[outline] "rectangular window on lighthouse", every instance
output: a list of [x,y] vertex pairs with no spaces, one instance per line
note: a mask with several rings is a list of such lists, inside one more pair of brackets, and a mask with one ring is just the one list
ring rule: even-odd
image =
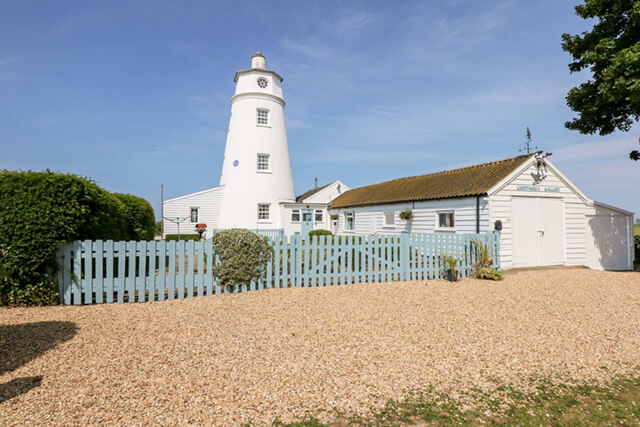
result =
[[269,171],[270,169],[269,160],[270,156],[267,154],[258,154],[257,157],[257,170],[260,171]]
[[258,220],[261,221],[266,221],[270,219],[270,204],[258,204]]
[[269,111],[265,109],[257,109],[257,124],[260,125],[265,125],[265,126],[269,124]]

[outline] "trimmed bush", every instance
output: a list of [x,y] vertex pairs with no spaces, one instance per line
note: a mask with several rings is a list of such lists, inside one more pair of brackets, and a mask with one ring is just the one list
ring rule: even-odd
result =
[[212,239],[213,248],[221,263],[213,268],[213,273],[220,281],[223,286],[246,285],[263,277],[268,262],[272,259],[273,249],[268,238],[244,229],[229,229],[215,234]]
[[[165,238],[165,240],[170,241],[174,241],[183,240],[187,241],[190,240],[200,241],[202,237],[198,234],[183,234],[181,233],[180,235],[176,234],[167,234]],[[179,235],[179,240],[178,238]]]
[[331,231],[323,229],[318,229],[316,230],[312,230],[308,233],[310,237],[311,236],[333,236],[333,234]]
[[57,269],[56,256],[58,243],[84,239],[121,240],[128,237],[123,204],[118,198],[101,188],[92,180],[71,174],[65,174],[48,171],[42,172],[1,170],[0,175],[0,305],[40,305],[53,303],[57,297],[57,287],[52,278]]
[[483,267],[478,270],[477,277],[481,279],[498,281],[503,280],[503,276],[501,272],[497,270]]
[[640,265],[640,236],[636,235],[638,236],[634,236],[635,259],[635,263],[639,265]]
[[155,236],[155,216],[154,211],[150,203],[146,200],[140,197],[129,194],[115,193],[113,194],[123,203],[125,219],[127,224],[127,239],[139,241],[153,240]]

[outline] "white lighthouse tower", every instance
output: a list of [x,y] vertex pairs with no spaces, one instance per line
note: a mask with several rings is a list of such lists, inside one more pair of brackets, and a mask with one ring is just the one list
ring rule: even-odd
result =
[[285,104],[282,89],[282,79],[276,72],[267,70],[264,56],[259,52],[252,57],[250,69],[239,71],[235,74],[236,89],[231,101],[231,115],[226,144],[220,184],[224,189],[217,228],[223,229],[232,228],[281,228],[283,223],[281,203],[295,201],[295,196],[289,152],[284,109]]

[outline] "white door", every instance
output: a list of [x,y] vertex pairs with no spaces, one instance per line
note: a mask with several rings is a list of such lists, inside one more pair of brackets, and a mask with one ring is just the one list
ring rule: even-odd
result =
[[527,197],[513,197],[512,202],[512,233],[513,267],[552,265],[563,264],[564,258],[563,203],[562,199]]
[[627,270],[631,269],[630,251],[630,238],[629,221],[628,217],[622,216],[587,216],[587,236],[586,240],[588,261],[589,267],[597,269],[612,270]]

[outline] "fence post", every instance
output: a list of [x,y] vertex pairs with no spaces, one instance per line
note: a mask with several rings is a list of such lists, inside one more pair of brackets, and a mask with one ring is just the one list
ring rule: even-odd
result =
[[401,281],[408,281],[408,269],[410,260],[409,259],[409,238],[408,240],[409,235],[405,232],[401,232],[400,236],[401,252],[401,275],[402,273]]
[[500,271],[500,232],[498,231],[493,231],[491,232],[492,236],[492,245],[495,251],[495,262],[495,268]]

